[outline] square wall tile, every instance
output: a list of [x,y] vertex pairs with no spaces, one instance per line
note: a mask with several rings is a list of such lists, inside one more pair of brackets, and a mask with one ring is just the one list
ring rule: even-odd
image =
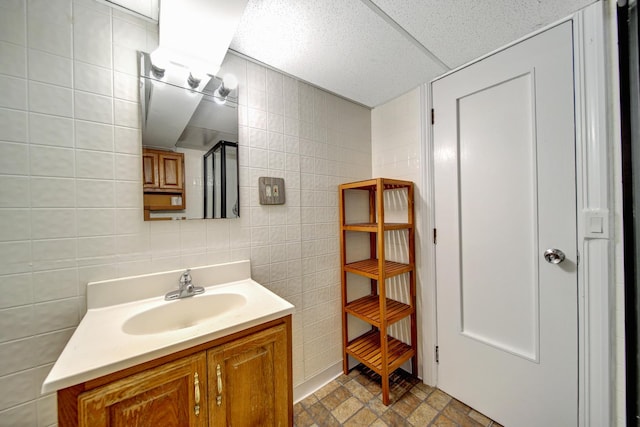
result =
[[118,99],[114,99],[115,107],[115,125],[120,126],[134,128],[140,128],[140,120],[139,116],[140,110],[139,104],[136,102],[131,102],[123,100]]
[[29,0],[28,5],[28,23],[29,47],[45,51],[54,54],[70,58],[72,49],[72,21],[71,2],[67,0],[53,0],[49,1],[35,0]]
[[112,87],[113,74],[110,69],[88,63],[78,61],[74,61],[74,88],[81,91],[94,93],[100,95],[111,96],[113,92]]
[[121,45],[136,50],[145,50],[147,42],[146,27],[121,19],[114,17],[113,20],[113,41],[114,45]]
[[109,124],[113,124],[113,98],[94,94],[86,92],[75,91],[74,95],[75,105],[75,116],[77,119],[90,121]]
[[25,79],[4,75],[0,75],[0,107],[25,110],[27,106],[27,82]]
[[113,45],[113,61],[114,65],[113,67],[115,71],[126,73],[133,76],[138,76],[138,58],[136,49],[120,45]]
[[115,182],[111,180],[81,180],[76,180],[77,207],[82,208],[107,208],[115,206]]
[[[37,384],[33,369],[2,377],[0,377],[0,389],[5,390],[11,390],[11,393],[3,393],[0,396],[0,411],[4,410],[22,403],[35,399],[37,396],[36,392]],[[15,425],[25,425],[22,421]],[[26,418],[35,418],[35,410],[34,415]],[[35,407],[31,406],[30,409],[34,411]]]
[[76,226],[76,213],[75,209],[32,209],[31,214],[32,239],[39,239],[66,238],[72,238],[77,235]]
[[123,154],[115,154],[115,161],[116,179],[121,180],[126,180],[140,182],[142,175],[142,161],[140,156]]
[[0,301],[0,308],[7,308],[24,305],[32,303],[33,296],[32,283],[32,276],[30,272],[26,274],[10,275],[0,276],[0,291],[4,297]]
[[0,141],[0,170],[2,174],[25,175],[29,174],[29,151],[28,153],[29,145],[18,143],[13,143]]
[[81,178],[108,179],[113,179],[114,175],[114,154],[108,152],[94,151],[76,150],[75,154],[76,168],[76,177]]
[[0,40],[24,46],[26,46],[26,6],[26,1],[14,0],[12,1],[4,1],[0,3]]
[[78,303],[76,298],[64,299],[36,304],[33,306],[34,318],[34,333],[39,334],[77,326],[79,322]]
[[29,107],[32,112],[55,115],[59,116],[72,117],[73,106],[72,101],[72,92],[70,89],[52,85],[30,81],[29,84]]
[[24,111],[11,110],[4,108],[0,108],[0,140],[4,141],[27,142],[27,113]]
[[125,73],[115,72],[114,75],[114,97],[117,98],[137,103],[139,98],[139,81],[137,77]]
[[77,235],[83,237],[98,236],[102,236],[115,234],[115,209],[90,209],[77,209]]
[[100,123],[77,120],[75,120],[75,144],[76,148],[91,150],[110,152],[114,151],[114,127],[106,124]]
[[139,129],[136,129],[116,126],[114,130],[115,132],[115,151],[119,153],[134,154],[141,155],[141,133]]
[[29,49],[28,55],[29,71],[29,79],[60,86],[68,87],[72,87],[72,61],[67,57],[55,55],[42,51],[33,49]]
[[140,182],[117,181],[116,184],[116,207],[121,208],[138,208],[142,207],[143,200],[142,198],[143,194],[140,187]]
[[44,178],[33,177],[30,182],[31,188],[31,207],[36,208],[70,208],[75,207],[76,194],[75,189],[75,181],[70,178],[62,178],[42,177]]
[[30,169],[31,175],[38,176],[65,177],[74,177],[74,151],[71,149],[43,146],[30,146]]
[[32,267],[31,262],[31,245],[30,241],[23,241],[17,242],[0,242],[0,256],[3,262],[0,266],[0,274],[13,274],[30,272]]
[[79,4],[75,4],[74,7],[73,47],[75,60],[84,62],[106,68],[112,68],[111,24],[111,18],[108,13],[104,13],[91,7]]
[[30,211],[26,209],[0,209],[0,241],[5,241],[28,240],[31,232],[30,227]]
[[6,42],[0,41],[0,58],[4,58],[0,63],[0,74],[5,74],[16,77],[26,78],[26,47]]
[[0,343],[16,339],[22,338],[33,334],[33,310],[31,305],[22,306],[0,310]]
[[39,272],[34,272],[32,276],[33,295],[34,303],[73,297],[78,296],[78,275],[76,269],[71,269],[51,270]]
[[64,147],[73,147],[74,141],[73,120],[68,118],[56,116],[30,113],[29,118],[30,142],[37,144]]
[[29,178],[21,176],[4,176],[0,175],[0,208],[25,208],[30,207],[30,191]]

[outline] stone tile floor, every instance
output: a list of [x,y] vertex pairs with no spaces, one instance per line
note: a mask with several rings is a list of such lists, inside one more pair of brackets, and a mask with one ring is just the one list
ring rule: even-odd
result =
[[347,375],[342,375],[311,395],[294,405],[294,426],[299,427],[354,426],[372,426],[377,427],[392,426],[421,427],[425,426],[470,427],[502,427],[502,426],[436,388],[425,385],[404,371],[399,370],[392,375],[390,387],[391,405],[385,406],[382,402],[379,376],[360,364]]

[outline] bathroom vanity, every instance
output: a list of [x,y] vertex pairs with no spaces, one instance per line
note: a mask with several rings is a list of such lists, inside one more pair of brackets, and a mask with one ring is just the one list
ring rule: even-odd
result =
[[[164,301],[164,294],[172,290],[181,271],[134,277],[90,284],[87,291],[88,311],[44,383],[43,392],[58,391],[58,426],[209,426],[248,425],[284,426],[292,425],[291,315],[293,306],[250,279],[249,261],[191,269],[193,280],[205,285],[204,294],[173,301]],[[122,301],[127,288],[135,295],[133,301]],[[142,299],[150,292],[157,295]]]

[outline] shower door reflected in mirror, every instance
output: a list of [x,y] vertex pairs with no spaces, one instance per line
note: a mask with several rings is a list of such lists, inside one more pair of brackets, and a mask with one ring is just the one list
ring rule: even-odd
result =
[[238,148],[237,143],[226,141],[221,141],[204,155],[204,180],[205,184],[204,197],[204,218],[234,218],[239,217]]

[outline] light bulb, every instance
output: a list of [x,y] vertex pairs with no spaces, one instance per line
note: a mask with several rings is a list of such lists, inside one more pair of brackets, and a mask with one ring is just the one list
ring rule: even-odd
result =
[[238,81],[234,74],[226,74],[223,78],[224,87],[231,91],[232,90],[236,89],[238,85]]

